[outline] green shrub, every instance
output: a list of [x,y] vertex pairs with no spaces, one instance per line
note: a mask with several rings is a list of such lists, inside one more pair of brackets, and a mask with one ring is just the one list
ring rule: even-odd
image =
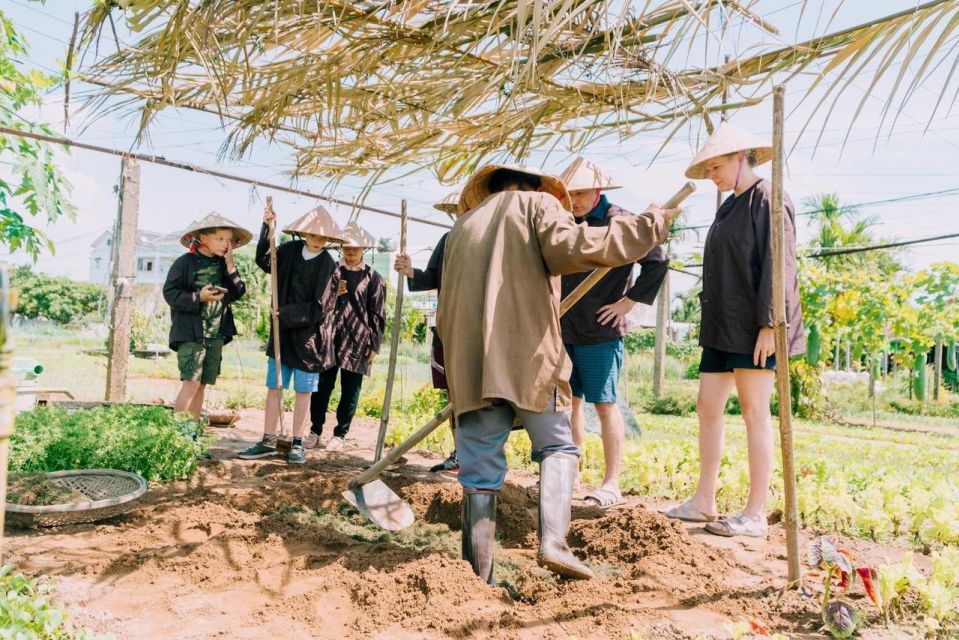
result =
[[66,278],[33,273],[30,266],[17,267],[11,275],[11,286],[19,291],[16,313],[29,318],[43,317],[60,324],[65,324],[79,320],[97,311],[105,294],[104,287],[90,283],[76,281]]
[[381,418],[384,399],[384,395],[382,392],[377,394],[363,394],[358,403],[357,414],[363,416],[374,418]]
[[696,413],[696,392],[684,389],[682,390],[672,390],[665,393],[659,398],[651,398],[646,402],[645,407],[646,411],[653,414],[662,415],[684,416]]
[[215,439],[198,433],[199,429],[195,423],[186,421],[165,407],[140,407],[128,405],[116,405],[77,411],[54,408],[42,408],[18,414],[16,427],[11,438],[10,472],[52,471],[93,468],[106,468],[137,472],[150,482],[186,478],[195,472],[198,458]]
[[684,373],[684,379],[689,379],[691,380],[700,378],[700,362],[697,360],[690,363],[687,367]]
[[[0,568],[0,638],[46,640],[96,640],[97,636],[87,629],[75,629],[70,623],[67,615],[62,608],[52,603],[52,587],[49,582],[31,578],[18,573],[13,573],[11,565],[5,565]],[[104,639],[111,636],[98,636]]]
[[634,354],[644,350],[652,350],[655,345],[655,329],[640,329],[629,333],[624,338],[624,346],[627,353]]

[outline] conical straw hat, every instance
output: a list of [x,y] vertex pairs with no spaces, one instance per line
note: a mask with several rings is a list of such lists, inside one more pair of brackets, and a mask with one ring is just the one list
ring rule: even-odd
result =
[[199,221],[195,221],[188,226],[182,233],[180,239],[180,244],[189,249],[194,239],[194,234],[198,231],[211,228],[229,228],[233,230],[235,245],[237,248],[247,244],[252,240],[254,234],[216,212],[211,212]]
[[283,229],[284,232],[292,234],[312,234],[324,237],[332,241],[338,242],[342,240],[344,232],[340,228],[335,222],[327,210],[321,206],[317,206],[293,222],[287,227]]
[[707,179],[707,174],[703,165],[706,161],[740,151],[753,151],[757,166],[772,159],[772,147],[767,141],[732,125],[724,121],[714,132],[697,154],[685,172],[685,176],[692,179]]
[[451,215],[456,215],[458,205],[460,198],[460,192],[452,192],[436,203],[432,206],[436,209]]
[[607,190],[621,188],[621,185],[617,184],[596,164],[578,156],[559,176],[565,184],[568,191],[573,191],[591,189]]
[[376,246],[376,242],[374,238],[354,221],[348,224],[343,230],[342,241],[342,247],[347,248],[356,248],[369,249]]
[[542,187],[540,191],[549,193],[556,197],[568,211],[571,207],[568,191],[562,181],[557,177],[546,173],[538,169],[518,164],[490,164],[482,167],[474,173],[466,184],[461,195],[458,206],[458,213],[462,215],[480,204],[491,194],[488,183],[490,175],[498,169],[506,169],[540,177],[542,181]]

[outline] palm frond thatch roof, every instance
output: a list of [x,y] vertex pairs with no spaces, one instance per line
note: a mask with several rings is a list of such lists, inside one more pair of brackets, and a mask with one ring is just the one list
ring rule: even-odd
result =
[[[627,136],[648,129],[676,128],[692,117],[760,102],[771,90],[772,79],[807,71],[818,59],[828,61],[814,84],[831,83],[833,98],[868,65],[877,65],[870,88],[895,69],[892,60],[924,60],[920,74],[896,77],[895,91],[907,98],[923,80],[930,51],[956,46],[952,34],[959,21],[959,1],[939,0],[861,26],[794,44],[766,46],[752,54],[716,67],[688,68],[691,41],[716,36],[708,31],[720,12],[739,16],[767,30],[775,29],[752,10],[758,1],[682,0],[637,3],[588,0],[367,1],[301,0],[135,0],[124,13],[129,27],[141,39],[81,69],[82,77],[104,87],[94,100],[99,109],[140,110],[142,131],[164,107],[185,106],[219,113],[231,123],[228,145],[231,153],[242,157],[257,139],[279,140],[292,146],[298,174],[377,176],[397,164],[429,165],[441,180],[454,182],[488,159],[507,156],[517,159],[562,137],[572,150],[604,132]],[[91,48],[117,11],[101,2],[85,17],[83,41]],[[738,98],[720,106],[719,98],[727,87]],[[884,97],[891,114],[893,95]]]

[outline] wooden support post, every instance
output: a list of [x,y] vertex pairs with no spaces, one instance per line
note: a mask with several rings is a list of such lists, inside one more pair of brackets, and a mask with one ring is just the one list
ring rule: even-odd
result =
[[668,339],[669,311],[669,298],[670,294],[669,279],[668,271],[657,298],[656,317],[653,386],[654,397],[659,398],[663,395],[665,382],[666,344]]
[[108,359],[105,400],[119,402],[126,400],[126,383],[129,354],[133,305],[133,293],[140,186],[140,169],[138,161],[132,158],[122,158],[118,208],[118,231],[113,238],[115,259],[112,268],[113,298],[110,317],[110,330],[107,348]]
[[[402,308],[406,283],[404,275],[400,272],[397,277],[397,287],[391,338],[391,346],[383,408],[381,414],[381,422],[375,449],[374,462],[378,462],[382,456],[386,433],[389,421],[393,387],[396,369],[398,345],[402,319]],[[401,204],[401,213],[400,254],[405,254],[407,250],[407,201],[403,200]],[[401,398],[403,394],[403,380],[401,376]]]
[[[11,352],[9,338],[9,318],[15,302],[12,297],[7,269],[5,265],[0,265],[0,505],[6,504],[7,480],[7,470],[9,454],[9,439],[13,432],[15,420],[15,383],[10,371]],[[4,551],[3,536],[5,511],[0,508],[0,565],[3,565]]]
[[790,585],[800,587],[802,579],[799,551],[797,491],[793,444],[785,290],[785,275],[783,163],[783,120],[785,86],[777,85],[774,90],[773,128],[772,205],[773,275],[774,326],[776,353],[776,377],[779,400],[779,412],[784,488],[784,519],[786,534],[788,577]]
[[937,338],[935,345],[934,360],[934,375],[933,398],[934,400],[938,401],[940,397],[940,388],[942,384],[942,365],[943,341],[941,338]]

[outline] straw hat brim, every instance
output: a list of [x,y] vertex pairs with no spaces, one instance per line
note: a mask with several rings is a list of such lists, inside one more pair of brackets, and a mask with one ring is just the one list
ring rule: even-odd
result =
[[771,145],[763,139],[724,122],[714,132],[699,151],[685,172],[685,176],[691,179],[707,179],[707,173],[704,165],[707,161],[734,153],[746,151],[753,151],[756,166],[769,162],[772,158],[773,151]]
[[557,177],[546,173],[535,168],[517,164],[491,164],[481,167],[467,182],[460,197],[457,213],[462,215],[476,207],[492,194],[489,189],[489,178],[496,170],[506,169],[540,177],[542,183],[541,192],[549,193],[558,199],[565,209],[570,210],[571,204],[568,192],[564,183]]
[[339,243],[343,240],[344,232],[335,222],[326,209],[321,206],[317,206],[281,230],[287,233],[295,235],[311,234],[325,238],[327,241]]
[[454,216],[457,213],[459,200],[461,195],[459,192],[454,192],[449,194],[437,203],[433,204],[433,208],[437,210]]
[[559,176],[569,192],[584,190],[609,190],[621,188],[622,185],[617,184],[596,164],[582,158],[576,158]]
[[192,246],[193,239],[196,232],[204,229],[215,228],[230,228],[233,232],[235,243],[235,249],[250,243],[254,234],[228,219],[218,214],[212,213],[199,220],[191,223],[181,235],[179,239],[180,244],[188,249]]
[[376,247],[376,242],[372,235],[367,232],[355,222],[351,222],[343,231],[343,236],[340,245],[343,248],[349,248],[370,249]]

